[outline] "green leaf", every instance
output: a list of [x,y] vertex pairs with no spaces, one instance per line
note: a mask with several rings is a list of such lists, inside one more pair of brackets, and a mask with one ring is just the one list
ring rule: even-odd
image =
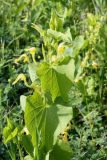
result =
[[61,141],[62,142],[57,143],[53,148],[54,149],[50,152],[49,159],[50,160],[60,160],[58,159],[65,160],[71,160],[72,152],[72,150],[67,142],[66,143]]
[[83,80],[79,80],[76,84],[78,88],[83,95],[86,95],[86,88]]
[[18,133],[18,128],[16,127],[15,126],[10,120],[11,119],[7,118],[7,125],[4,129],[3,131],[4,139],[4,143],[6,144],[7,143],[16,137]]
[[50,29],[60,31],[58,30],[62,30],[63,26],[63,18],[59,18],[59,15],[58,17],[55,11],[56,10],[53,10],[51,11],[51,15],[50,24],[49,22]]
[[71,59],[71,57],[67,55],[68,56],[65,55],[63,59],[62,56],[58,63],[59,67],[61,65],[67,65]]
[[64,65],[61,65],[57,67],[57,70],[58,72],[63,74],[66,75],[67,79],[68,77],[73,83],[74,78],[75,68],[75,63],[74,59],[71,59],[68,64]]
[[81,35],[81,36],[76,37],[73,43],[73,55],[74,57],[77,56],[80,50],[87,46],[88,42],[83,38],[85,37]]
[[17,7],[16,14],[18,14],[24,10],[24,8],[26,8],[28,4],[29,3],[26,2],[22,3]]
[[11,141],[10,146],[8,149],[9,154],[11,158],[11,160],[16,160],[17,150],[17,144],[16,144],[12,142]]
[[[53,144],[55,144],[57,140],[57,136],[63,131],[67,124],[72,118],[72,109],[73,108],[64,106],[53,104],[49,106],[48,104],[44,104],[44,102],[40,94],[38,93],[34,93],[33,95],[28,97],[27,99],[25,113],[25,122],[28,129],[32,136],[33,140],[36,139],[35,135],[35,131],[37,127],[40,133],[41,131],[42,135],[42,140],[41,140],[44,146],[45,144],[47,151],[52,148]],[[34,140],[33,143],[35,143]]]
[[62,40],[64,41],[62,42],[66,42],[70,43],[71,41],[71,39],[69,35],[68,37],[68,33],[69,32],[65,33],[60,32],[50,29],[47,30],[47,35],[49,35],[55,39],[59,41]]
[[21,140],[22,143],[27,153],[31,155],[30,156],[34,157],[33,156],[33,150],[34,150],[31,140],[31,136],[29,135],[22,135]]
[[39,32],[41,36],[44,36],[44,31],[40,25],[32,24],[32,27]]
[[37,75],[38,75],[41,81],[42,89],[46,92],[50,92],[52,96],[52,100],[54,101],[57,97],[62,97],[64,101],[65,100],[66,102],[67,98],[67,94],[70,89],[72,85],[71,81],[67,78],[65,74],[62,74],[58,72],[57,71],[54,66],[50,66],[50,65],[44,62],[45,63],[42,63],[39,67],[37,71]]
[[43,0],[35,0],[33,5],[36,7],[37,6],[41,4],[41,2],[45,1]]

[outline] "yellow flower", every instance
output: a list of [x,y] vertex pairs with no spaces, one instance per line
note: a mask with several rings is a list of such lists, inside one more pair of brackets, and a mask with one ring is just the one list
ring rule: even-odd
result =
[[26,82],[26,78],[24,74],[19,74],[15,81],[11,84],[15,85],[18,81],[21,81],[19,80]]
[[17,63],[19,62],[19,58],[17,58],[17,60],[16,58],[14,62]]
[[29,62],[29,56],[28,58],[27,54],[22,54],[19,58],[15,59],[15,63],[17,63],[22,60],[25,62],[23,63],[28,62]]
[[65,48],[64,43],[60,43],[58,47],[58,51],[59,55],[61,52],[63,54],[65,50]]
[[25,50],[28,51],[30,51],[28,52],[32,55],[34,55],[36,51],[36,48],[34,47],[30,48]]
[[25,54],[24,53],[25,57],[24,55],[24,61],[23,59],[24,63],[26,62],[29,62],[29,57]]

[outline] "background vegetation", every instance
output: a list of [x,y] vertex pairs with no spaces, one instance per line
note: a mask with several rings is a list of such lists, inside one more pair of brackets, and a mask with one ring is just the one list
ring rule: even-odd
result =
[[[6,117],[9,117],[16,125],[24,126],[23,111],[20,106],[20,95],[30,95],[32,91],[21,82],[16,85],[12,85],[13,82],[18,75],[23,72],[29,78],[28,68],[26,63],[18,63],[14,60],[26,52],[25,49],[28,48],[35,47],[37,52],[35,58],[37,62],[41,62],[43,58],[43,46],[45,43],[45,53],[51,52],[54,61],[56,57],[56,49],[59,44],[63,44],[64,50],[64,57],[75,55],[75,65],[74,77],[72,81],[73,85],[69,93],[69,100],[65,103],[73,108],[73,118],[70,124],[70,126],[66,133],[65,132],[60,134],[60,139],[68,139],[72,152],[71,157],[72,160],[95,160],[99,159],[106,160],[107,156],[107,84],[107,29],[107,0],[57,0],[59,1],[51,0],[48,1],[44,0],[6,0],[0,0],[0,160],[10,160],[12,156],[16,156],[16,159],[20,159],[16,143],[10,142],[4,145],[3,129],[6,125]],[[35,24],[42,28],[46,33],[48,29],[52,29],[58,32],[51,32],[49,40],[44,38],[41,34],[40,29],[31,26]],[[22,148],[22,154],[26,156],[26,151]],[[64,33],[62,37],[59,35],[60,33]],[[54,43],[52,47],[51,41]],[[40,31],[40,34],[36,31]],[[63,59],[63,56],[59,58]],[[57,60],[60,64],[59,60]]]

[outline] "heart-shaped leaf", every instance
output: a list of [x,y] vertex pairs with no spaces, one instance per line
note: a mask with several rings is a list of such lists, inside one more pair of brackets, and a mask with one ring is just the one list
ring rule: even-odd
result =
[[67,98],[68,95],[67,94],[70,89],[72,85],[72,84],[69,78],[67,78],[67,76],[65,74],[59,73],[55,67],[50,65],[49,64],[44,62],[45,63],[42,63],[39,67],[37,71],[37,73],[41,81],[42,89],[46,92],[50,92],[52,96],[52,100],[54,101],[57,97],[62,97],[64,101],[65,100],[66,102]]
[[[72,118],[72,108],[70,107],[63,106],[54,104],[50,105],[44,104],[44,103],[43,99],[39,93],[34,93],[33,95],[28,97],[26,101],[25,116],[25,122],[28,129],[32,136],[33,140],[36,139],[36,129],[37,127],[40,133],[41,131],[42,138],[42,142],[45,146],[47,150],[47,151],[51,149],[53,145],[54,144],[55,144],[57,140],[57,136],[63,131],[67,124]],[[33,142],[34,144],[35,146],[35,142]]]

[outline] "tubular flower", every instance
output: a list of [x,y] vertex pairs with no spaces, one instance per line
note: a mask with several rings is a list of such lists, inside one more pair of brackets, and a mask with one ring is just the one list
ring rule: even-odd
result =
[[30,48],[25,50],[28,51],[32,56],[33,61],[36,65],[35,55],[36,51],[36,48],[34,47]]
[[36,51],[36,48],[34,47],[30,48],[25,50],[28,51],[30,51],[28,52],[32,55],[34,55]]
[[24,64],[25,62],[29,62],[29,56],[28,58],[27,54],[22,54],[19,58],[15,59],[15,63],[17,63],[22,60],[23,60]]
[[20,80],[25,82],[26,80],[26,78],[24,74],[19,74],[15,81],[11,84],[15,85],[19,80],[20,82]]
[[63,54],[65,50],[65,48],[64,43],[60,43],[58,47],[58,52],[59,54]]

